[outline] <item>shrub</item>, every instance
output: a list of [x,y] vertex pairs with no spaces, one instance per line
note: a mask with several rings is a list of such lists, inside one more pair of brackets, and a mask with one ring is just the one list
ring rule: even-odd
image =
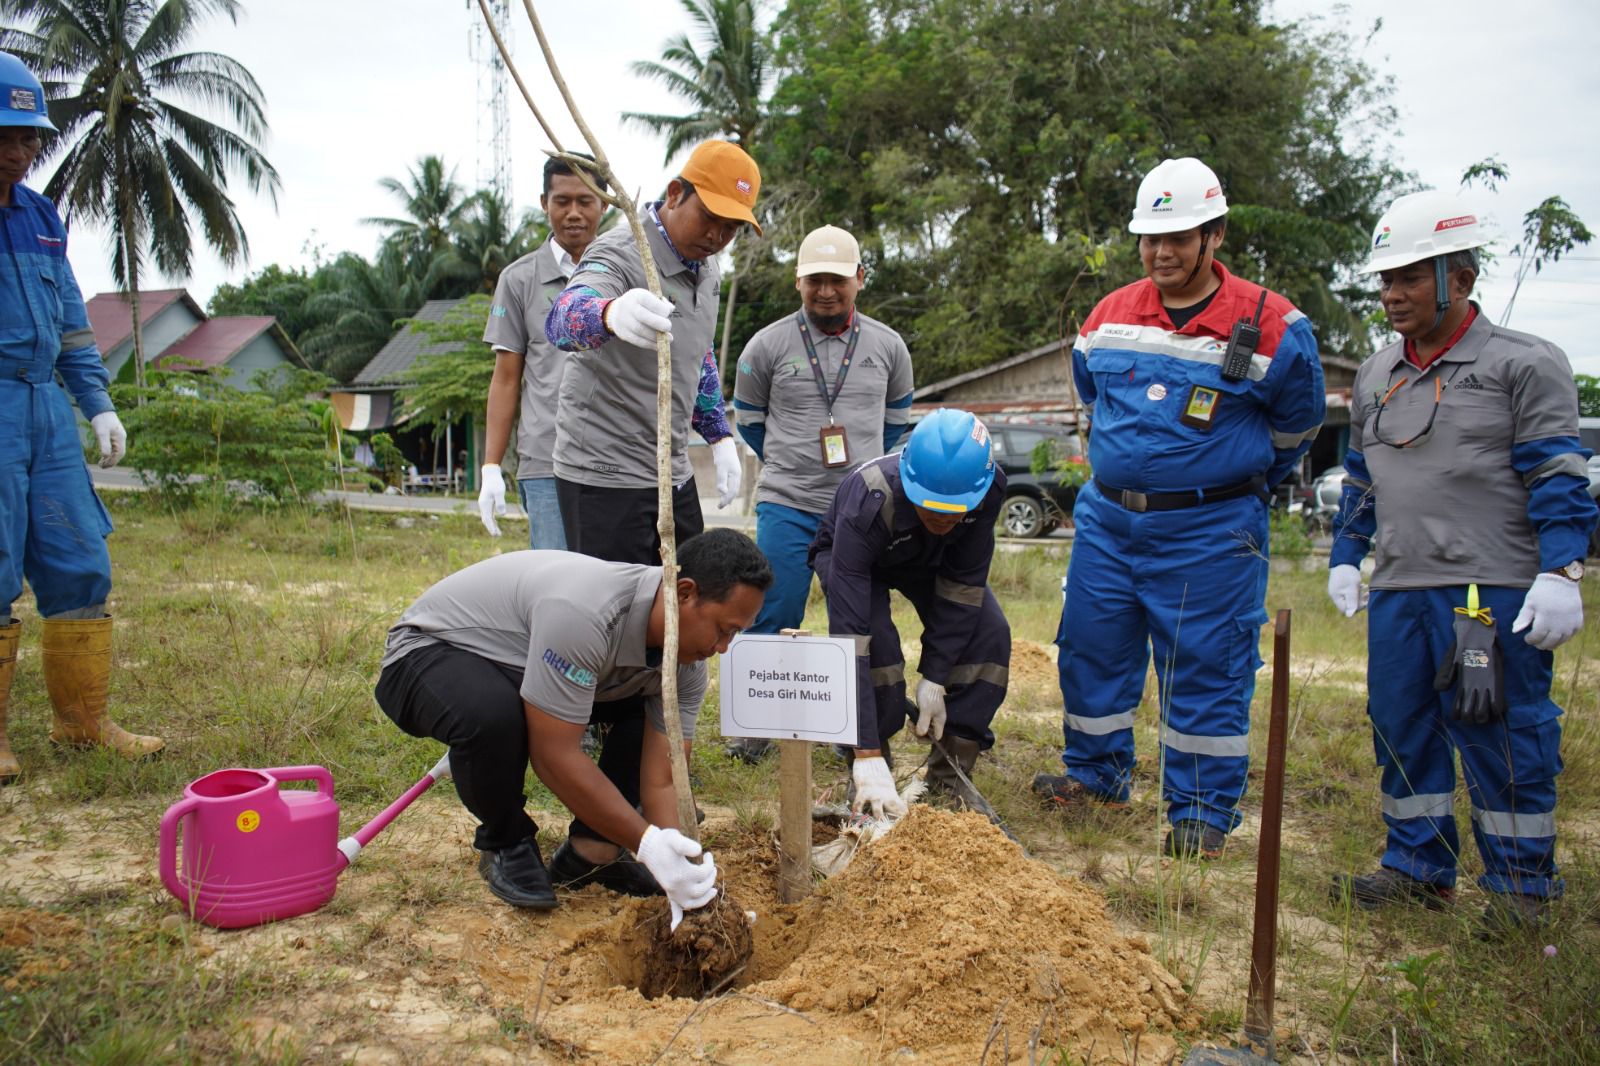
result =
[[193,504],[199,496],[261,498],[274,502],[305,498],[331,484],[336,473],[323,428],[314,407],[314,395],[332,382],[308,370],[258,372],[254,380],[257,391],[240,391],[207,372],[150,370],[146,387],[115,385],[112,392],[129,435],[128,463],[145,483],[181,505]]

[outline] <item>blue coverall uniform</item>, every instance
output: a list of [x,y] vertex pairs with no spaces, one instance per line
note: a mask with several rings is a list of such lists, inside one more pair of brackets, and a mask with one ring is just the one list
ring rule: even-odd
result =
[[902,486],[897,453],[861,464],[841,484],[811,546],[808,560],[821,582],[827,600],[830,635],[856,640],[860,749],[875,750],[900,730],[909,715],[901,640],[892,619],[889,592],[896,589],[910,601],[924,626],[918,672],[946,689],[946,734],[973,740],[985,751],[995,743],[990,725],[1006,694],[1009,676],[1010,628],[987,580],[994,549],[994,526],[1005,495],[1005,477],[998,469],[986,495],[952,532],[937,537],[924,527]]
[[113,525],[93,489],[68,394],[69,390],[86,420],[114,409],[108,394],[109,378],[88,323],[85,305],[66,257],[66,232],[52,203],[21,184],[12,187],[11,205],[0,209],[0,403],[0,419],[8,442],[0,469],[0,620],[8,617],[26,576],[43,617],[55,617],[105,604],[111,590],[111,566],[105,540]]
[[[1368,701],[1388,834],[1382,865],[1443,889],[1454,886],[1460,845],[1454,813],[1454,752],[1458,750],[1471,803],[1472,831],[1486,869],[1478,884],[1487,891],[1548,898],[1562,891],[1555,860],[1555,812],[1562,710],[1551,698],[1553,654],[1534,647],[1511,628],[1535,576],[1584,557],[1597,509],[1587,492],[1586,456],[1577,436],[1578,403],[1570,365],[1561,350],[1535,337],[1495,326],[1475,308],[1472,319],[1424,371],[1407,361],[1404,341],[1378,352],[1362,365],[1353,388],[1351,442],[1329,566],[1359,565],[1376,539],[1368,628]],[[1491,611],[1503,665],[1505,716],[1483,724],[1453,720],[1454,688],[1434,691],[1435,672],[1453,649],[1455,608],[1467,606],[1469,584],[1478,584],[1480,605]]]
[[1145,278],[1105,296],[1086,321],[1072,352],[1073,378],[1093,420],[1088,450],[1095,478],[1080,492],[1073,512],[1076,530],[1058,636],[1067,774],[1107,801],[1127,800],[1134,761],[1133,723],[1153,649],[1163,705],[1164,787],[1170,821],[1199,820],[1231,832],[1246,783],[1249,722],[1268,569],[1267,491],[1291,472],[1319,430],[1326,409],[1323,377],[1309,320],[1282,297],[1267,291],[1256,352],[1246,378],[1231,382],[1220,374],[1224,351],[1235,322],[1253,317],[1264,289],[1212,264],[1221,284],[1203,311],[1176,330],[1153,282]]

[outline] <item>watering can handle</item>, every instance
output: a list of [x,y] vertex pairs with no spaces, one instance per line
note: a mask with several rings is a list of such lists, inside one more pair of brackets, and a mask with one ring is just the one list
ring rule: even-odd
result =
[[177,875],[177,828],[182,819],[198,805],[199,800],[191,795],[170,806],[161,820],[159,840],[159,870],[162,881],[173,896],[186,906],[190,903],[188,889]]
[[291,766],[266,769],[261,771],[280,783],[309,780],[316,781],[318,792],[331,797],[334,791],[334,785],[330,770],[320,766]]

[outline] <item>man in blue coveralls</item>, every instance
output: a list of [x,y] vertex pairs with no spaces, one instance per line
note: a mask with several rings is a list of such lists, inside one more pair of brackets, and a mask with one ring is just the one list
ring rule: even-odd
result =
[[1065,775],[1039,774],[1032,787],[1049,802],[1067,809],[1127,803],[1134,760],[1133,723],[1153,649],[1162,696],[1163,791],[1172,828],[1163,847],[1167,855],[1215,857],[1238,822],[1237,804],[1246,786],[1249,722],[1268,569],[1267,495],[1295,466],[1320,429],[1325,409],[1324,380],[1310,323],[1287,299],[1229,273],[1214,257],[1225,235],[1226,199],[1216,173],[1196,158],[1166,160],[1144,177],[1130,224],[1147,277],[1106,295],[1086,321],[1072,351],[1074,380],[1093,421],[1089,447],[1094,476],[1074,505],[1076,531],[1057,640],[1064,707]]
[[[1578,436],[1578,396],[1570,364],[1561,349],[1539,338],[1495,326],[1470,299],[1486,234],[1473,212],[1451,195],[1429,190],[1396,199],[1375,228],[1366,272],[1378,274],[1380,301],[1399,340],[1364,362],[1353,385],[1347,472],[1330,560],[1329,594],[1346,617],[1368,606],[1368,707],[1379,765],[1387,846],[1376,872],[1335,877],[1333,893],[1367,910],[1410,901],[1438,908],[1452,895],[1460,846],[1454,812],[1456,750],[1470,797],[1473,834],[1485,866],[1478,885],[1490,894],[1485,919],[1493,926],[1537,923],[1562,887],[1555,862],[1555,813],[1562,710],[1551,698],[1553,650],[1581,630],[1583,560],[1597,510],[1587,491],[1586,457]],[[1358,566],[1377,541],[1370,600],[1364,596]]]
[[42,131],[53,131],[39,80],[14,56],[0,52],[0,273],[6,280],[0,287],[0,419],[8,443],[0,468],[0,785],[15,779],[21,770],[5,736],[5,721],[22,625],[10,613],[26,577],[42,617],[41,659],[46,686],[55,711],[51,740],[68,746],[105,745],[134,759],[162,748],[161,739],[127,733],[111,721],[107,712],[112,620],[105,612],[111,586],[110,560],[105,541],[113,526],[92,488],[68,395],[54,380],[58,373],[95,432],[102,467],[113,466],[125,452],[126,435],[107,394],[109,378],[93,339],[81,294],[66,258],[66,233],[53,204],[21,183],[42,148]]
[[[987,581],[994,550],[994,525],[1005,495],[1005,477],[995,466],[988,429],[969,412],[940,408],[914,428],[904,450],[860,465],[841,484],[811,546],[809,560],[826,594],[830,635],[855,639],[857,655],[858,742],[852,753],[852,804],[880,816],[906,813],[893,781],[888,742],[915,710],[914,732],[941,742],[928,763],[928,789],[969,807],[981,804],[955,770],[970,779],[979,753],[995,743],[990,725],[1009,687],[1010,628]],[[916,707],[906,701],[903,651],[891,614],[890,589],[908,598],[923,624]]]

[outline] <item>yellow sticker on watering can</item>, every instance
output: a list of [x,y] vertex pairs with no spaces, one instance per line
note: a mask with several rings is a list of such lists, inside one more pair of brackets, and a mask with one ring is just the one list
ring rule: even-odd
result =
[[236,824],[239,830],[244,833],[251,833],[259,827],[261,820],[259,813],[252,809],[247,809],[239,813],[236,819]]

